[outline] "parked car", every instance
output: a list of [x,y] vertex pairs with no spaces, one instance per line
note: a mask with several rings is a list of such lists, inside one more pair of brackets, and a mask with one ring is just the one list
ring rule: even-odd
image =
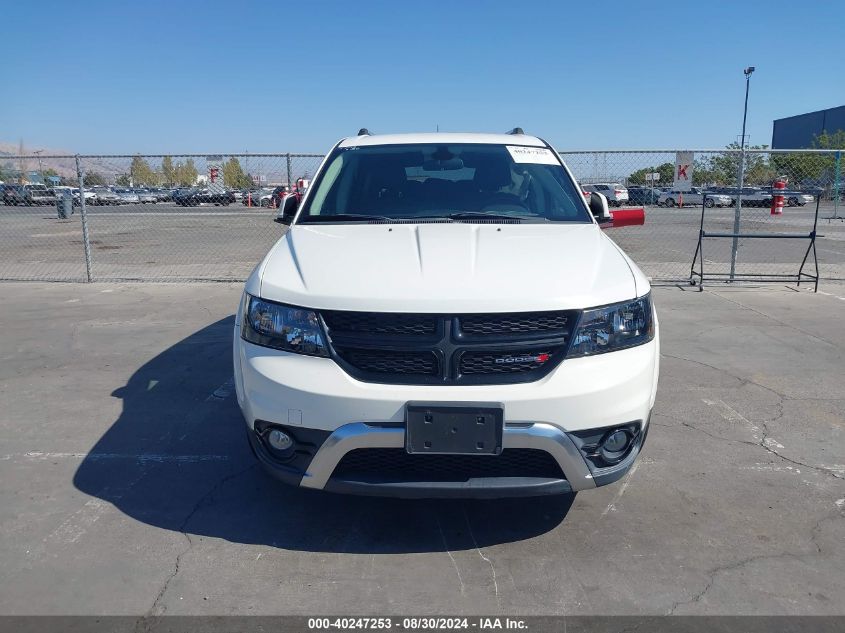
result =
[[120,198],[120,204],[131,204],[139,203],[140,199],[137,193],[135,193],[132,189],[124,188],[115,188],[114,191]]
[[4,204],[11,206],[15,206],[22,205],[26,206],[49,205],[55,204],[56,200],[55,194],[43,184],[4,184],[2,196]]
[[104,186],[95,186],[90,191],[93,195],[89,200],[86,195],[86,204],[90,204],[99,206],[108,205],[117,205],[121,204],[122,200],[120,196],[116,192],[109,188]]
[[542,140],[516,132],[508,135],[430,133],[356,137],[343,140],[329,153],[305,196],[286,195],[280,221],[290,227],[248,278],[235,320],[234,382],[250,445],[261,466],[280,480],[297,486],[348,493],[424,497],[548,495],[589,489],[616,481],[630,470],[647,436],[659,373],[659,330],[647,276],[608,238],[592,216],[605,213],[601,195],[592,196],[589,207],[556,152]]
[[245,206],[258,206],[258,201],[260,198],[259,192],[263,189],[256,187],[252,187],[241,191],[241,203]]
[[137,188],[130,191],[138,196],[138,201],[142,204],[154,203],[158,202],[157,196],[152,192],[146,189]]
[[156,197],[156,202],[166,202],[171,201],[174,190],[165,188],[156,188],[150,190],[152,194]]
[[[796,206],[805,206],[806,204],[815,202],[815,196],[809,193],[796,190],[785,189],[780,192],[784,197],[784,201],[787,206],[795,207]],[[767,187],[760,189],[764,192],[773,197],[775,190],[771,187]]]
[[719,193],[712,191],[703,191],[697,187],[693,187],[689,191],[671,190],[661,193],[658,198],[658,205],[668,207],[691,205],[698,206],[704,205],[709,208],[716,207],[727,207],[732,205],[732,198],[728,195]]
[[183,206],[197,206],[201,204],[210,204],[226,206],[234,202],[234,197],[232,193],[228,191],[219,191],[206,188],[194,188],[180,193],[178,196],[174,196],[174,202]]
[[4,205],[13,206],[24,204],[24,185],[16,184],[4,184],[3,187],[2,197]]
[[[770,207],[772,202],[772,195],[761,188],[753,187],[743,187],[742,192],[742,202],[743,206],[752,207]],[[732,188],[730,195],[732,199],[732,203],[736,205],[737,195],[737,188]]]
[[271,191],[269,201],[269,206],[277,208],[281,207],[281,202],[283,198],[287,195],[291,193],[291,189],[288,185],[283,185],[274,187]]
[[631,204],[647,205],[654,204],[658,204],[658,199],[661,192],[655,188],[639,186],[628,186],[627,189],[629,197],[627,201]]
[[242,196],[241,203],[246,206],[250,205],[253,206],[268,207],[272,206],[272,202],[271,198],[273,194],[274,189],[270,188],[262,188],[260,189],[249,190],[244,194]]
[[582,185],[583,189],[587,191],[601,193],[606,197],[609,205],[618,207],[629,202],[629,195],[627,189],[618,183],[594,183],[592,184]]
[[[86,189],[83,194],[86,205],[93,204],[93,199],[97,196],[93,191]],[[71,191],[73,198],[73,205],[79,206],[80,204],[79,188],[73,188]]]

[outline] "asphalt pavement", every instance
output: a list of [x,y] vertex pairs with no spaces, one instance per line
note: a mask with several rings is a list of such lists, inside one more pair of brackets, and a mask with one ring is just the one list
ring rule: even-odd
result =
[[0,614],[496,614],[842,614],[845,609],[845,390],[843,369],[845,294],[834,289],[818,294],[790,289],[698,291],[681,288],[654,289],[662,336],[661,378],[649,440],[635,468],[621,482],[572,497],[499,501],[417,501],[348,497],[284,487],[258,470],[249,451],[232,387],[231,348],[233,314],[241,292],[239,284],[0,284],[0,508]]

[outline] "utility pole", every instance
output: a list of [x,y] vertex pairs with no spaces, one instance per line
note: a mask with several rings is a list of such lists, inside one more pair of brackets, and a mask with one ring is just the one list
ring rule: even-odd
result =
[[34,150],[33,153],[37,155],[38,159],[39,168],[39,172],[41,179],[42,183],[46,184],[44,181],[44,177],[42,160],[41,155],[44,150]]
[[19,144],[18,152],[19,160],[19,173],[18,180],[19,184],[23,184],[25,180],[25,162],[23,157],[24,153],[24,144],[22,139],[20,139]]
[[742,130],[740,160],[738,175],[738,186],[733,231],[734,235],[732,243],[730,274],[730,281],[734,281],[738,247],[738,237],[736,237],[740,229],[742,190],[744,183],[746,127],[748,100],[751,74],[755,71],[755,66],[749,66],[743,70],[746,80],[746,86]]

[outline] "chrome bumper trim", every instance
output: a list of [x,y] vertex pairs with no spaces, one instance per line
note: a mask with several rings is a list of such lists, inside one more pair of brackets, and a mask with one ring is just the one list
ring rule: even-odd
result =
[[[402,448],[405,444],[405,429],[401,427],[384,427],[357,422],[344,425],[333,432],[314,456],[300,485],[307,488],[324,489],[335,468],[346,453],[359,448]],[[505,426],[503,432],[503,448],[529,448],[547,451],[558,462],[573,491],[578,491],[596,487],[586,462],[575,445],[564,431],[555,426],[545,423],[534,423],[526,426]]]

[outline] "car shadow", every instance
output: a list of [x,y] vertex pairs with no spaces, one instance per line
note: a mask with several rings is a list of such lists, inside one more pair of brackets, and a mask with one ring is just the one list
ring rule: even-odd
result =
[[575,495],[489,501],[473,500],[411,500],[346,496],[284,486],[262,472],[249,449],[232,382],[231,352],[234,317],[228,317],[201,329],[144,363],[131,377],[127,384],[110,394],[124,401],[120,416],[90,450],[74,475],[74,484],[80,491],[107,501],[132,518],[158,528],[249,544],[259,544],[300,551],[366,553],[403,553],[470,549],[531,538],[552,530],[565,519]]

